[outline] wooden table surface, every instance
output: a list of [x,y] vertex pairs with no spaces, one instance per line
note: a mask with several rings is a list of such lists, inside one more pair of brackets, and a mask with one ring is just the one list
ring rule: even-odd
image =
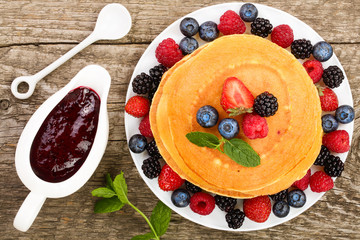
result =
[[[118,41],[96,43],[81,52],[45,78],[38,84],[32,97],[26,100],[18,100],[10,93],[10,85],[13,79],[19,76],[35,74],[73,47],[91,33],[99,11],[108,1],[95,0],[65,1],[16,0],[12,1],[0,0],[0,7],[0,230],[0,239],[129,239],[133,236],[148,231],[148,227],[143,219],[129,207],[125,207],[119,212],[108,214],[93,214],[93,208],[95,200],[90,193],[92,189],[102,186],[104,174],[108,172],[114,175],[124,170],[129,187],[129,199],[149,216],[157,200],[156,196],[151,192],[139,175],[131,159],[126,141],[124,127],[124,107],[125,95],[132,72],[137,62],[151,41],[173,21],[197,9],[225,1],[191,1],[187,0],[177,1],[168,0],[156,1],[130,0],[120,2],[130,10],[133,21],[132,29],[126,37]],[[110,123],[110,134],[107,148],[101,163],[87,184],[74,194],[61,199],[47,199],[37,218],[29,231],[25,233],[17,231],[12,224],[15,215],[29,191],[21,182],[15,171],[14,155],[18,139],[27,121],[37,108],[50,96],[62,87],[82,68],[89,64],[98,64],[106,68],[113,79],[108,104]],[[234,233],[209,229],[189,221],[174,213],[167,233],[163,239],[301,239],[360,239],[360,190],[358,169],[360,169],[360,119],[357,113],[352,147],[346,162],[343,176],[337,179],[334,188],[306,212],[286,223],[266,230],[243,233]],[[350,82],[356,112],[359,113],[360,89],[360,0],[354,0],[260,0],[255,2],[262,3],[286,11],[308,24],[333,46],[335,52],[343,66]]]

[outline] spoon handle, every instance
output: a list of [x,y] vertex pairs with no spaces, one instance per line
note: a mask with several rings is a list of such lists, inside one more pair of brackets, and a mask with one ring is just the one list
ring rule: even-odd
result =
[[13,224],[15,228],[21,231],[25,232],[29,229],[39,212],[42,206],[46,199],[47,198],[42,195],[40,195],[31,191],[26,198],[20,208],[14,220]]
[[[26,99],[30,97],[32,95],[36,85],[38,81],[39,81],[53,71],[60,66],[65,62],[82,50],[99,39],[94,33],[91,34],[85,39],[76,46],[69,51],[54,62],[39,72],[32,76],[27,76],[19,77],[13,80],[11,87],[11,90],[14,96],[20,99]],[[18,90],[18,85],[23,82],[28,83],[29,87],[27,93],[20,93]]]

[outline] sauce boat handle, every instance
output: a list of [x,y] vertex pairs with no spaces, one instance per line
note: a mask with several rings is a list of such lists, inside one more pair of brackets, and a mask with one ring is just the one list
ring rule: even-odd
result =
[[31,191],[26,198],[20,208],[14,220],[13,225],[15,228],[21,231],[26,232],[31,226],[39,212],[42,206],[46,199],[47,198],[42,195],[38,194]]

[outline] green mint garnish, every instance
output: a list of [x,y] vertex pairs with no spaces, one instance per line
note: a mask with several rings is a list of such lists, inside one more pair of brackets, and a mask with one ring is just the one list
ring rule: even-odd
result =
[[[201,147],[206,147],[219,150],[220,152],[224,153],[233,160],[237,163],[245,167],[255,167],[260,165],[260,158],[259,156],[248,143],[240,139],[235,138],[230,140],[224,139],[226,138],[219,139],[214,135],[209,133],[197,132],[191,132],[186,135],[187,139],[194,144]],[[223,148],[223,152],[221,149],[221,144],[224,143]]]
[[106,187],[101,187],[96,189],[92,191],[92,195],[98,197],[102,197],[102,199],[98,200],[95,205],[94,210],[95,213],[107,213],[117,211],[121,209],[126,204],[130,206],[140,214],[145,220],[148,224],[152,232],[133,237],[132,240],[148,240],[153,239],[160,240],[160,236],[164,235],[168,228],[171,217],[171,209],[169,208],[163,203],[159,201],[152,212],[150,220],[135,206],[128,200],[127,195],[128,191],[126,182],[124,177],[124,173],[122,171],[121,174],[117,175],[113,181],[111,178],[110,174],[106,174]]

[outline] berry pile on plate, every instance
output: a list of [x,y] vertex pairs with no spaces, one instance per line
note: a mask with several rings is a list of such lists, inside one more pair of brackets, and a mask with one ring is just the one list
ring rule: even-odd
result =
[[[142,73],[135,77],[132,82],[133,93],[139,94],[130,98],[126,104],[125,111],[134,117],[142,119],[139,126],[140,134],[133,135],[129,141],[129,149],[135,153],[141,153],[146,150],[149,157],[143,160],[142,169],[145,176],[150,179],[158,178],[159,187],[164,191],[172,191],[171,200],[175,206],[181,208],[189,206],[191,210],[200,215],[208,215],[214,210],[215,206],[226,212],[225,219],[230,228],[236,229],[241,227],[245,218],[261,223],[267,220],[272,210],[275,216],[282,218],[289,214],[291,207],[298,208],[303,207],[307,201],[304,191],[310,184],[310,189],[314,192],[324,192],[334,188],[333,178],[341,176],[345,163],[335,154],[347,152],[350,148],[349,135],[345,130],[338,130],[339,125],[351,123],[354,118],[354,110],[351,106],[345,105],[339,106],[338,98],[332,89],[339,87],[344,78],[342,70],[336,65],[323,69],[322,63],[330,59],[334,53],[331,45],[323,41],[319,42],[314,45],[307,39],[294,39],[293,29],[288,25],[284,24],[274,27],[268,19],[258,17],[258,10],[253,4],[247,3],[240,8],[239,14],[231,10],[226,11],[220,18],[219,24],[208,20],[200,25],[195,18],[186,17],[181,22],[179,28],[184,37],[178,44],[171,38],[164,39],[157,47],[155,53],[157,59],[160,64],[150,69],[148,73]],[[318,89],[322,109],[324,113],[322,117],[322,125],[324,133],[321,151],[313,164],[324,168],[312,174],[310,168],[303,178],[293,183],[292,187],[270,196],[261,196],[241,201],[233,198],[205,193],[202,189],[183,179],[163,161],[152,135],[149,119],[149,111],[152,99],[160,83],[163,74],[186,55],[190,54],[198,48],[200,43],[193,37],[198,34],[201,40],[210,42],[222,35],[243,34],[246,30],[246,22],[250,23],[251,34],[266,38],[278,45],[289,50],[298,59],[304,60],[303,66]],[[197,122],[204,127],[212,127],[218,122],[218,115],[211,106],[205,106],[198,110]],[[247,137],[266,136],[264,126],[262,133],[252,133],[253,124],[267,125],[260,119],[255,119],[250,113]],[[228,137],[226,131],[219,127],[219,131],[224,137],[229,138],[236,136],[238,132],[238,126]],[[221,103],[223,108],[234,109],[229,104],[229,99]],[[227,118],[223,125],[237,125],[231,119]],[[255,108],[256,100],[253,96],[251,105]],[[276,111],[273,105],[269,111],[274,115]],[[262,109],[254,110],[260,115]],[[244,107],[248,104],[244,102]]]

